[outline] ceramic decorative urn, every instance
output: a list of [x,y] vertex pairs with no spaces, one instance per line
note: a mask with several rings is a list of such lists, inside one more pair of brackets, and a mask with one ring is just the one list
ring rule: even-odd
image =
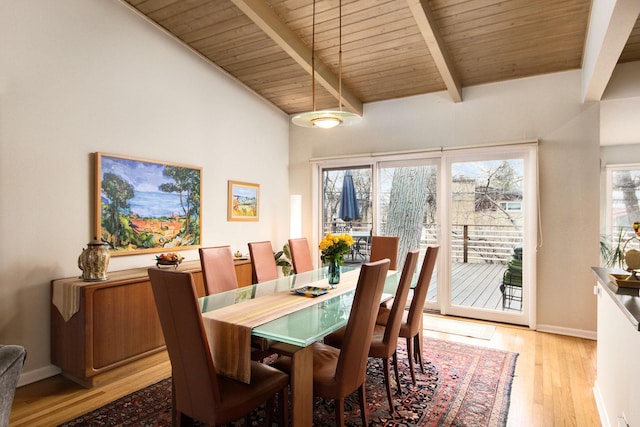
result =
[[83,250],[78,259],[78,266],[82,271],[83,273],[81,277],[84,281],[102,281],[107,280],[106,274],[110,258],[110,254],[106,244],[94,237],[92,241],[88,243],[88,247]]

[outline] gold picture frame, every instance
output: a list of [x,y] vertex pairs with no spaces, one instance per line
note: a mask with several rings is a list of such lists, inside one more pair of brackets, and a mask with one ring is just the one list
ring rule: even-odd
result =
[[234,221],[255,222],[259,221],[260,203],[260,188],[259,184],[228,180],[228,192],[227,221]]
[[97,152],[94,156],[95,162],[94,217],[94,235],[101,241],[107,244],[112,256],[184,250],[201,247],[201,181],[202,169],[198,167],[108,154]]

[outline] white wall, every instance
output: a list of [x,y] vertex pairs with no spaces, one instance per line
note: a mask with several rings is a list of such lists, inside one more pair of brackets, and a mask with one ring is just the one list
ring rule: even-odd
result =
[[604,94],[601,103],[601,127],[600,138],[602,146],[608,146],[626,144],[640,144],[640,61],[617,65],[609,84]]
[[599,228],[599,104],[584,105],[581,101],[581,75],[578,70],[500,83],[464,88],[462,103],[452,103],[445,92],[365,105],[363,119],[360,125],[328,131],[290,126],[290,191],[303,196],[304,235],[311,236],[311,176],[309,158],[328,156],[469,145],[539,138],[540,212],[541,233],[537,258],[538,271],[537,316],[538,329],[592,337],[596,329],[596,303],[592,290],[595,281],[589,268],[599,264],[598,232]]
[[[632,164],[636,164],[640,163],[640,142],[634,144],[609,145],[601,147],[601,154],[603,175],[605,166],[610,165]],[[602,197],[604,202],[606,198],[606,193],[604,193],[605,189],[603,188],[603,192]],[[640,133],[638,133],[636,139],[640,141]],[[604,183],[604,174],[603,176],[603,185]]]
[[[0,0],[0,241],[0,343],[22,344],[29,351],[23,377],[34,380],[52,373],[49,354],[50,280],[80,275],[76,259],[91,237],[92,152],[103,152],[199,166],[203,167],[203,246],[228,244],[247,253],[247,241],[268,239],[280,247],[288,236],[288,117],[115,0],[40,0],[20,1]],[[227,223],[226,218],[227,182],[231,179],[261,184],[261,220],[257,223]],[[153,265],[153,254],[112,258],[109,270]],[[197,251],[186,251],[186,259],[198,259]]]
[[613,165],[636,164],[640,163],[640,61],[629,63],[620,64],[614,72],[601,102],[601,129],[600,133],[601,143],[601,190],[600,213],[602,219],[601,224],[601,232],[607,234],[605,219],[607,212],[606,166]]

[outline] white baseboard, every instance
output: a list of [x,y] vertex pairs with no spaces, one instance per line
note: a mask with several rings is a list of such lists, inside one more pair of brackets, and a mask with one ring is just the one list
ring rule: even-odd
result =
[[594,396],[601,422],[602,427],[611,427],[609,421],[602,397],[599,389],[597,379],[593,389]]
[[561,327],[553,325],[536,324],[536,331],[543,332],[551,333],[570,336],[587,339],[597,340],[597,332],[593,331],[577,329]]
[[18,387],[22,386],[45,379],[56,375],[61,373],[61,369],[53,365],[47,365],[47,366],[30,371],[23,371],[20,376],[18,383]]

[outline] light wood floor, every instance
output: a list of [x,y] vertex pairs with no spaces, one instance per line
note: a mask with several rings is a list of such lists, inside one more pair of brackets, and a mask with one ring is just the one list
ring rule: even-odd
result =
[[[491,340],[476,339],[425,330],[425,336],[482,346],[519,352],[513,384],[508,426],[577,426],[582,427],[601,426],[592,390],[596,371],[596,341],[531,331],[526,328],[496,323],[497,329]],[[21,387],[17,390],[12,409],[10,426],[53,426],[72,419],[138,389],[170,376],[170,365],[164,352],[145,359],[115,373],[111,382],[89,389],[85,389],[59,376]]]

